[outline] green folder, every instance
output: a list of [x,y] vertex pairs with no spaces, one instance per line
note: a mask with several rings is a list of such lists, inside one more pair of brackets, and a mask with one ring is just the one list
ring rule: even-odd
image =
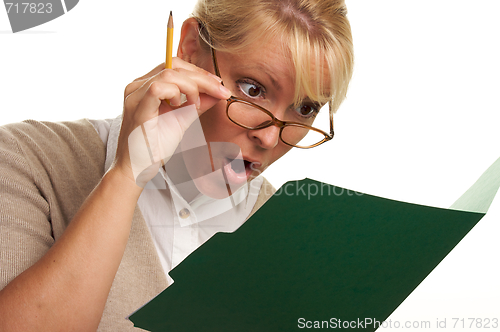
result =
[[323,328],[342,328],[374,331],[461,240],[485,214],[423,206],[362,194],[308,179],[285,183],[265,205],[233,234],[218,233],[189,256],[169,274],[176,282],[128,318],[135,326],[151,331],[286,331],[302,330],[317,321]]

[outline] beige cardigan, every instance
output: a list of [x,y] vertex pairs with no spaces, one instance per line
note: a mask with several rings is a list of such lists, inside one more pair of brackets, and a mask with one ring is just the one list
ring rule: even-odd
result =
[[[91,123],[84,119],[79,121],[58,123],[38,122],[32,120],[0,127],[0,290],[14,278],[41,258],[61,235],[86,198],[103,176],[106,152],[105,147]],[[126,317],[164,290],[168,285],[155,248],[140,210],[136,207],[134,214],[130,236],[121,262],[110,291],[98,331],[138,331]],[[252,214],[274,193],[274,188],[265,179]]]

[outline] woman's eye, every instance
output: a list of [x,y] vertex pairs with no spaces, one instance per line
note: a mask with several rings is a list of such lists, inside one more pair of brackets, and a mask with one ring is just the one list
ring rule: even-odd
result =
[[258,85],[254,83],[244,82],[238,82],[239,89],[247,96],[252,98],[256,98],[263,97],[264,93],[263,88]]
[[318,112],[318,110],[316,107],[309,105],[301,105],[295,109],[299,116],[307,118],[311,118],[315,117]]

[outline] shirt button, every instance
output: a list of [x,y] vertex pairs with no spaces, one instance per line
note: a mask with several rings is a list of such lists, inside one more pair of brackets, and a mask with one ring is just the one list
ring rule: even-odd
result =
[[189,217],[190,216],[190,212],[187,208],[183,208],[183,209],[179,211],[179,214],[180,218],[185,219]]

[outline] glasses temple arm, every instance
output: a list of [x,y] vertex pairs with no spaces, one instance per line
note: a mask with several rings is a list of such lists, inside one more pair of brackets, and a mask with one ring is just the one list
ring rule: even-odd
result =
[[332,103],[333,103],[330,99],[329,104],[329,108],[330,124],[330,133],[332,139],[334,135],[333,120],[333,116]]
[[[210,34],[208,34],[208,40],[211,53],[212,57],[215,74],[216,76],[221,77],[218,66],[217,59],[215,54],[215,50],[212,46],[212,42]],[[221,81],[222,85],[224,84]]]

